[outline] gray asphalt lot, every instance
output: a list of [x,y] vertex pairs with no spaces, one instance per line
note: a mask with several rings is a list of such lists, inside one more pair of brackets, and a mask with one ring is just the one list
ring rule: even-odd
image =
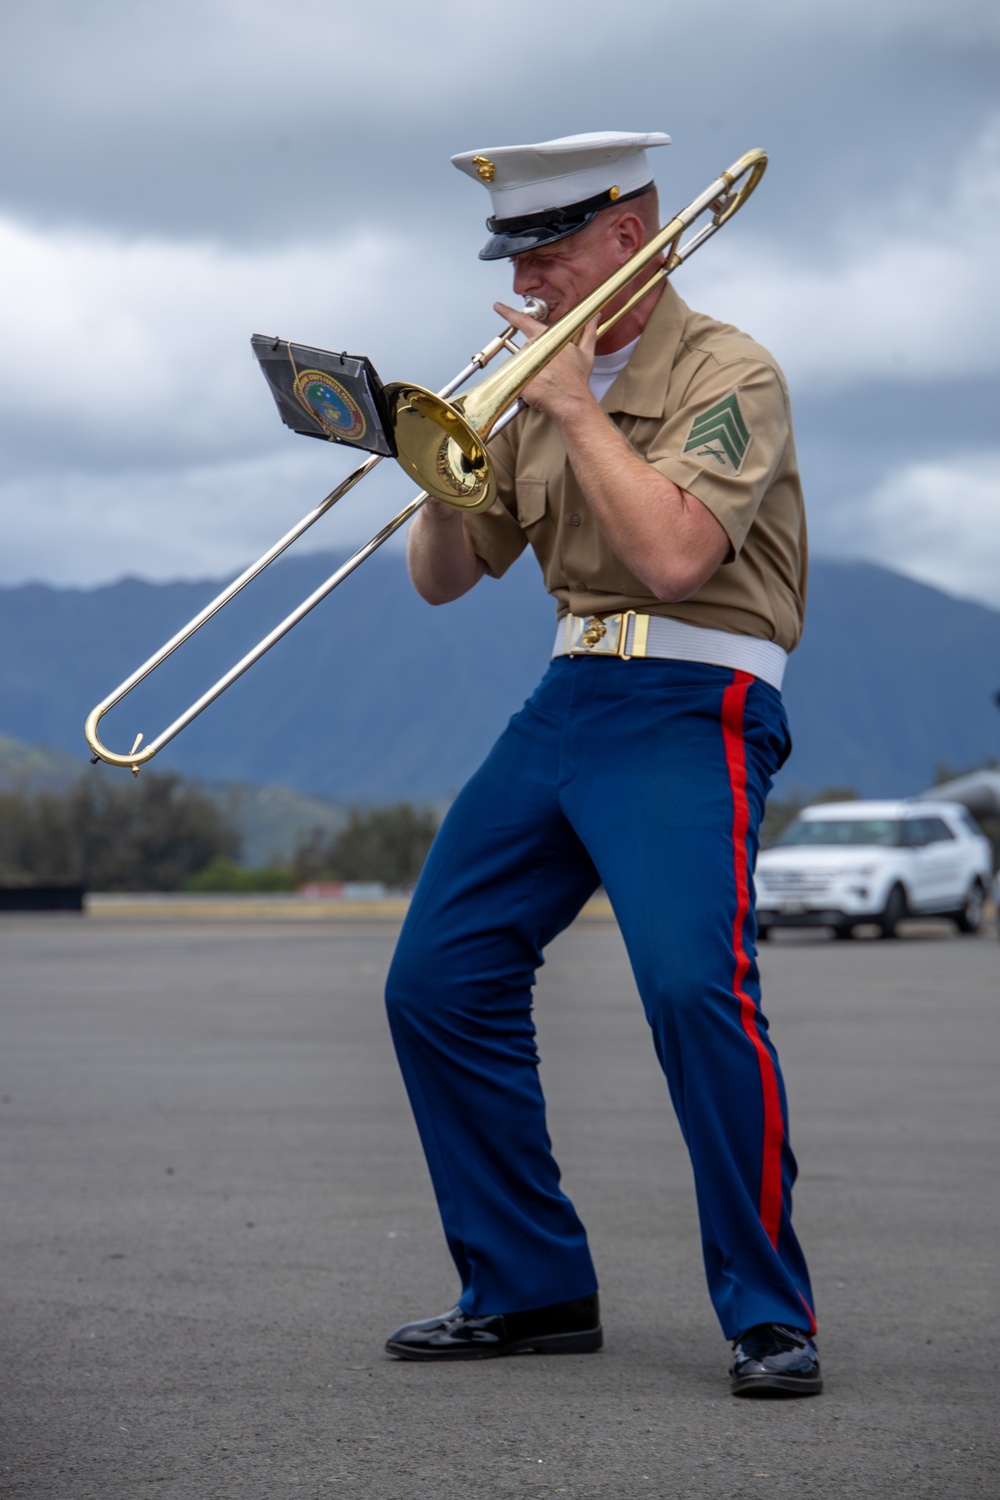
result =
[[537,1009],[552,1133],[567,1187],[588,1225],[601,1278],[606,1348],[597,1356],[513,1359],[429,1368],[384,1357],[383,1336],[400,1321],[444,1310],[456,1289],[381,1010],[381,984],[396,931],[393,922],[135,922],[43,917],[0,919],[0,1105],[6,1324],[0,1362],[0,1494],[13,1500],[282,1500],[286,1497],[665,1497],[1000,1496],[993,1340],[998,1303],[997,1086],[1000,943],[929,929],[895,943],[782,937],[763,951],[768,1013],[784,1064],[801,1170],[795,1218],[813,1266],[828,1394],[782,1404],[736,1401],[727,1394],[727,1354],[705,1293],[689,1171],[615,927],[582,922],[554,945],[539,984]]

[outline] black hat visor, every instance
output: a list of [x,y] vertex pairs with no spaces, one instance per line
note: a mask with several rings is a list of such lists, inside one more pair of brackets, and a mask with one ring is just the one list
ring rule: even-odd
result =
[[485,222],[492,236],[478,254],[481,260],[494,260],[515,256],[573,235],[591,223],[600,211],[614,203],[620,204],[645,194],[654,184],[650,182],[615,199],[610,189],[579,203],[513,218],[499,219],[492,217]]

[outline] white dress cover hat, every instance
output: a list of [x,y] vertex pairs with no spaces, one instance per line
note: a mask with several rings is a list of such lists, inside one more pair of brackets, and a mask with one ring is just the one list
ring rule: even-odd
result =
[[540,143],[467,151],[452,157],[453,165],[488,188],[494,214],[486,221],[492,237],[480,252],[481,259],[500,259],[567,237],[586,226],[604,206],[640,195],[652,186],[653,176],[646,155],[647,148],[669,144],[670,137],[662,133],[595,132],[564,137]]

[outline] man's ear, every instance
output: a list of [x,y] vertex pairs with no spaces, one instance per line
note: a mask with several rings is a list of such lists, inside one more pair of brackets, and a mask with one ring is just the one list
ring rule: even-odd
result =
[[645,227],[637,215],[629,213],[623,215],[616,223],[615,227],[617,239],[625,260],[629,259],[646,241]]

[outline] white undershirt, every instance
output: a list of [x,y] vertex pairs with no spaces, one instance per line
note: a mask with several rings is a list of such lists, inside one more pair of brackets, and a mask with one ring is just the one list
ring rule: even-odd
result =
[[593,368],[589,381],[589,389],[599,403],[610,388],[618,374],[624,369],[640,339],[636,339],[613,353],[595,356]]

